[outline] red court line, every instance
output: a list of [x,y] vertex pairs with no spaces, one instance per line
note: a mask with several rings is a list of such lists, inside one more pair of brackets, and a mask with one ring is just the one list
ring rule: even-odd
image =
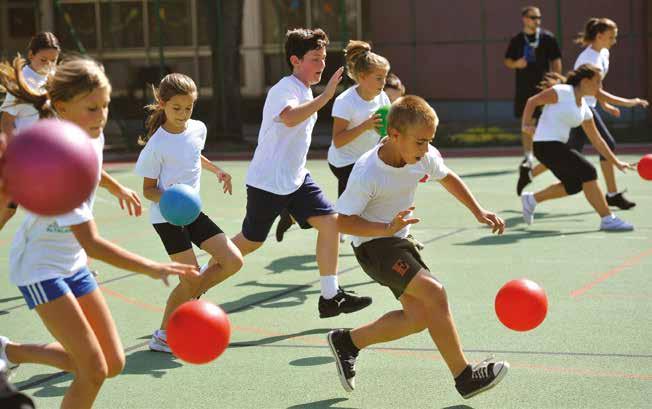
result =
[[120,293],[105,286],[100,286],[100,288],[104,294],[121,300],[127,303],[138,307],[142,309],[150,311],[163,313],[165,308],[155,305],[146,303],[136,299],[128,297]]
[[643,259],[652,255],[652,248],[627,259],[621,264],[599,275],[598,278],[588,283],[582,287],[571,292],[570,296],[574,298],[583,295],[597,285],[616,275],[622,271],[628,268],[639,264]]

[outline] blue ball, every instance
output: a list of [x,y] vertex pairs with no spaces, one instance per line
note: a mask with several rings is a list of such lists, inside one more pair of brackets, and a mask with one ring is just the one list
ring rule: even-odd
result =
[[193,223],[201,212],[201,200],[198,192],[188,185],[182,184],[177,184],[164,191],[159,202],[159,206],[162,216],[171,224],[178,226],[184,226]]

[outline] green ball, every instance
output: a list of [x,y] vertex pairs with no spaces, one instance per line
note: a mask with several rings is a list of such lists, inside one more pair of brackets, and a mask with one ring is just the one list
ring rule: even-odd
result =
[[381,107],[374,113],[380,115],[381,119],[381,125],[377,130],[377,131],[381,137],[387,136],[387,124],[388,114],[390,110],[390,105],[386,105]]

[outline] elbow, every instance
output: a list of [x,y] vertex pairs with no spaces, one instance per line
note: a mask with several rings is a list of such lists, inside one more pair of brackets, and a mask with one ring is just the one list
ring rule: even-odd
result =
[[347,216],[339,214],[337,218],[337,220],[336,224],[338,232],[344,233],[345,234],[349,234],[348,227],[348,222],[349,216]]
[[341,138],[335,137],[333,139],[333,145],[338,149],[344,146],[345,144],[344,142],[343,144]]

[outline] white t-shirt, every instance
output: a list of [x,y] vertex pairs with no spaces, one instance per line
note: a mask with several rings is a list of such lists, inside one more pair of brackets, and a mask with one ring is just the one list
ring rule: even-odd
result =
[[[140,154],[135,167],[135,171],[139,176],[153,179],[157,179],[157,186],[162,192],[176,184],[186,184],[199,192],[200,188],[201,167],[201,153],[204,148],[207,135],[207,129],[203,122],[190,119],[187,123],[187,129],[181,133],[173,134],[168,132],[160,126],[147,142]],[[150,209],[150,222],[154,224],[167,222],[160,213],[159,203],[152,201]]]
[[[12,243],[9,256],[10,272],[10,279],[13,284],[19,286],[24,286],[55,278],[72,276],[87,265],[87,255],[71,231],[70,226],[78,225],[89,221],[93,219],[92,211],[96,190],[91,195],[81,206],[66,214],[58,216],[46,217],[27,212],[24,220],[15,235]],[[104,136],[100,134],[98,138],[91,139],[99,159],[100,179],[103,159]]]
[[258,138],[258,145],[248,169],[245,181],[247,185],[279,195],[286,195],[294,192],[302,185],[306,176],[310,172],[305,168],[307,155],[311,141],[311,134],[317,118],[316,112],[301,123],[292,127],[286,127],[278,117],[286,107],[295,107],[313,100],[312,90],[293,75],[283,78],[269,90],[264,106],[261,126]]
[[560,84],[552,87],[556,92],[558,97],[558,103],[545,105],[537,125],[533,140],[536,142],[543,141],[558,141],[564,143],[568,141],[571,129],[579,126],[586,120],[593,118],[593,114],[584,98],[581,99],[581,106],[577,107],[573,85]]
[[[609,69],[609,61],[610,53],[608,49],[604,48],[599,51],[594,50],[590,45],[579,54],[573,68],[575,69],[584,64],[592,64],[600,68],[602,72],[602,78],[605,78]],[[590,107],[595,107],[597,103],[596,97],[588,96],[585,98]]]
[[[15,122],[16,130],[19,130],[38,121],[39,117],[38,110],[33,105],[25,103],[20,103],[16,104],[16,98],[11,94],[7,93],[4,102],[0,107],[0,111],[3,111],[16,117]],[[43,92],[45,84],[47,80],[47,76],[43,76],[34,71],[27,64],[21,69],[26,82],[31,89],[38,92]]]
[[[370,117],[381,107],[386,105],[390,105],[390,100],[384,91],[369,101],[362,99],[357,91],[358,85],[349,88],[337,97],[334,103],[332,111],[332,116],[349,122],[346,130],[352,129],[365,121]],[[353,164],[360,156],[374,147],[379,141],[381,137],[375,129],[371,129],[365,131],[353,140],[347,144],[338,148],[332,142],[328,151],[328,162],[335,167],[344,167]]]
[[[441,180],[450,173],[437,149],[430,145],[428,152],[419,162],[398,168],[388,165],[379,158],[378,153],[381,146],[377,146],[361,156],[355,164],[349,179],[346,189],[337,201],[336,208],[337,212],[344,215],[357,215],[371,222],[390,223],[398,212],[405,210],[413,205],[416,190],[420,179],[426,174],[436,180]],[[356,247],[366,242],[380,237],[366,237],[352,236],[352,243]],[[404,239],[409,233],[410,225],[407,226],[393,235]]]

